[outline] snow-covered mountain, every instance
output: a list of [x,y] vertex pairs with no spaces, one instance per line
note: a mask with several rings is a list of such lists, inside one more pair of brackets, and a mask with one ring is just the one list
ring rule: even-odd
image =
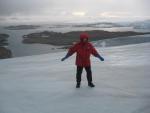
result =
[[150,29],[150,20],[145,20],[147,21],[135,22],[130,25],[133,26],[134,26],[135,29]]
[[94,41],[93,44],[98,47],[103,47],[118,46],[125,45],[134,44],[143,43],[150,42],[150,35],[138,35],[140,36],[135,36],[121,37],[114,38],[110,39],[106,39],[97,41]]
[[82,85],[80,89],[75,89],[75,74],[76,68],[74,64],[75,55],[63,62],[59,60],[64,56],[66,52],[55,53],[49,54],[16,58],[0,60],[0,113],[150,113],[150,70],[150,43],[144,43],[140,44],[121,46],[112,47],[104,48],[97,48],[97,49],[105,59],[105,62],[102,62],[98,59],[92,57],[93,80],[96,86],[95,88],[88,88],[85,75],[85,70],[82,77]]

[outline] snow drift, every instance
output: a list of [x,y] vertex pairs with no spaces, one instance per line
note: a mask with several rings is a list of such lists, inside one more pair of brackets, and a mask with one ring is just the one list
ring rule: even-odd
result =
[[93,81],[97,87],[93,88],[88,88],[86,79],[85,70],[82,76],[82,82],[80,90],[75,88],[75,74],[76,68],[74,64],[75,55],[71,57],[64,62],[59,61],[65,54],[65,52],[56,53],[41,55],[24,57],[8,59],[0,61],[0,113],[150,113],[150,70],[150,43],[144,43],[140,44],[113,47],[103,48],[97,48],[97,49],[105,59],[105,62],[98,61],[99,59],[92,57],[92,61]]

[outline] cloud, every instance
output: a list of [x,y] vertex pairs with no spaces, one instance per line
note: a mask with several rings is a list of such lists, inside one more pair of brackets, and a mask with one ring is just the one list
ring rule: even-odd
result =
[[107,18],[122,18],[131,16],[132,15],[128,12],[102,12],[101,14],[100,12],[100,17]]
[[86,13],[82,11],[77,11],[79,12],[73,12],[72,15],[81,17],[86,15]]
[[42,11],[46,9],[45,8],[49,7],[49,8],[53,7],[53,2],[50,0],[0,0],[0,15],[20,15],[18,14],[31,15],[40,13],[44,12]]
[[0,0],[0,19],[3,20],[17,20],[15,19],[22,20],[27,20],[27,21],[36,19],[37,21],[40,20],[50,20],[48,21],[54,20],[58,20],[56,21],[63,20],[79,20],[84,19],[82,20],[89,19],[97,20],[102,19],[118,19],[139,18],[148,18],[150,15],[149,8],[150,0],[59,0],[61,1],[53,0]]

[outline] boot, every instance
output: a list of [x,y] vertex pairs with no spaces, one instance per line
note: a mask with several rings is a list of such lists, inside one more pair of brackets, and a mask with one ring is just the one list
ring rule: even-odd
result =
[[91,82],[87,84],[89,85],[87,86],[91,87],[95,87],[95,85]]
[[77,83],[76,86],[76,88],[80,88],[80,83]]

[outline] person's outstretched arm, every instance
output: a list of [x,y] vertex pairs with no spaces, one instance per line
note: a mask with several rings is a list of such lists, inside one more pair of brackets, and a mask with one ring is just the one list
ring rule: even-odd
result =
[[64,57],[60,60],[63,61],[67,59],[67,58],[71,56],[75,53],[77,49],[77,45],[75,45],[71,47],[68,51],[65,57]]
[[70,51],[68,51],[65,57],[64,57],[60,60],[63,61],[72,55],[68,52]]
[[97,51],[91,43],[92,48],[92,52],[91,52],[94,56],[98,58],[102,61],[104,61],[104,59]]
[[104,61],[104,59],[101,55],[97,54],[94,56],[98,58],[102,61]]

